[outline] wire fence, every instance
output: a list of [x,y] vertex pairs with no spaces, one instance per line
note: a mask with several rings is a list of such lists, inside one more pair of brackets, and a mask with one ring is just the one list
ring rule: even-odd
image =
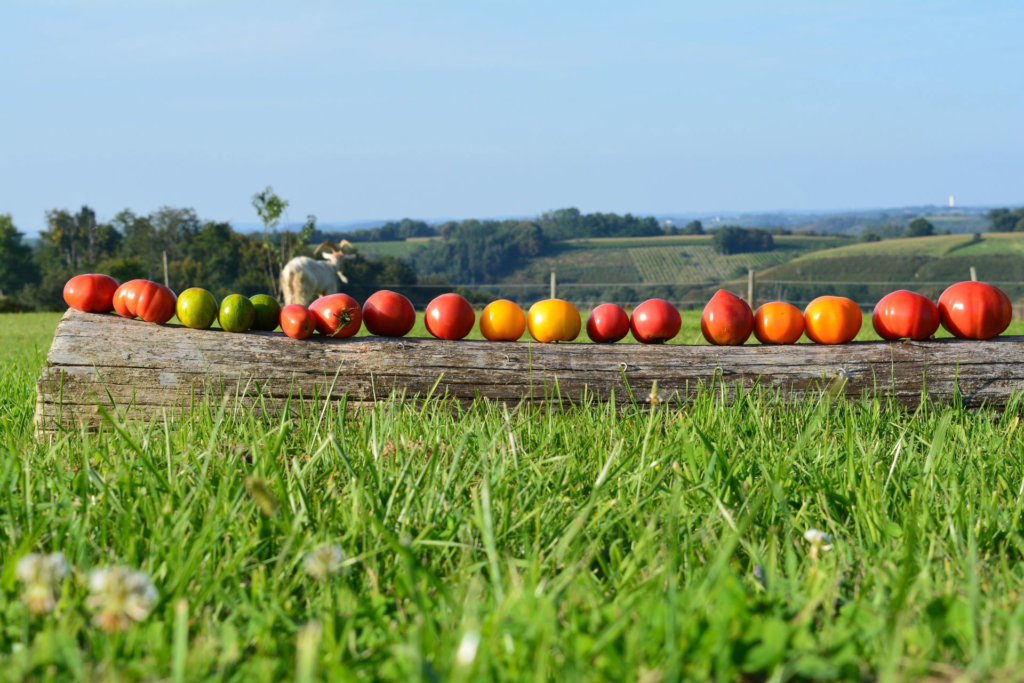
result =
[[[566,298],[579,307],[588,308],[608,302],[631,306],[651,297],[663,298],[682,309],[703,307],[715,289],[723,288],[744,297],[753,305],[776,300],[783,300],[802,307],[818,296],[825,294],[852,297],[863,309],[871,310],[879,299],[890,292],[901,289],[918,291],[934,299],[954,281],[926,280],[843,280],[835,281],[780,279],[760,279],[750,272],[747,277],[713,280],[662,282],[584,282],[558,280],[553,273],[550,282],[481,283],[477,282],[446,284],[430,283],[383,285],[378,287],[400,291],[409,290],[409,295],[419,298],[429,293],[457,290],[469,294],[478,302],[486,299],[507,298],[524,306],[542,298],[557,297]],[[1024,280],[985,280],[1009,292],[1011,299],[1024,299]]]

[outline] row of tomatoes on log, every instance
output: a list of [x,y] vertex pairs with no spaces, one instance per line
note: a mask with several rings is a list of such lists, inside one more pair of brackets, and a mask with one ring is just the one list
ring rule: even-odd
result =
[[[862,315],[859,305],[848,297],[820,296],[801,311],[790,303],[778,301],[764,304],[755,311],[741,297],[720,289],[705,306],[701,318],[701,332],[708,342],[718,345],[740,345],[752,335],[765,344],[792,344],[805,333],[814,343],[837,344],[851,341],[861,329]],[[921,294],[901,289],[884,296],[873,309],[872,322],[876,333],[884,339],[929,339],[941,325],[957,338],[992,339],[1007,328],[1013,315],[1009,297],[995,285],[978,282],[960,282],[945,289],[937,304]],[[310,337],[314,331],[329,337],[351,337],[364,325],[372,335],[403,337],[415,324],[415,309],[407,297],[389,290],[381,290],[371,295],[361,307],[353,297],[340,293],[321,297],[307,307],[292,304],[281,308],[276,320],[287,335],[299,339]],[[209,328],[212,318],[203,325],[190,325],[174,292],[164,285],[146,280],[133,280],[122,285],[105,274],[84,274],[70,279],[64,289],[65,300],[71,307],[87,312],[110,312],[163,325],[175,315],[176,305],[184,325]],[[501,298],[485,306],[478,325],[485,339],[517,341],[526,330],[539,342],[573,341],[579,334],[583,325],[577,307],[562,299],[548,299],[535,303],[526,314],[516,303]],[[590,340],[601,343],[617,342],[631,332],[640,343],[663,343],[677,336],[682,325],[679,311],[666,300],[654,298],[637,305],[630,316],[622,307],[608,303],[594,307],[585,325]],[[426,329],[436,338],[454,340],[466,337],[477,322],[472,305],[458,293],[445,293],[430,301],[425,312]]]

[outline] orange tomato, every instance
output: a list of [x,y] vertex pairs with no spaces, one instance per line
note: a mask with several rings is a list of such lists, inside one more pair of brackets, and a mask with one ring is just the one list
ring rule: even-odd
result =
[[860,330],[863,320],[863,316],[858,305],[852,299],[836,296],[821,296],[810,302],[803,313],[806,335],[815,342],[823,344],[839,344],[851,341]]
[[569,302],[559,299],[546,299],[532,305],[527,315],[527,324],[530,334],[538,341],[544,343],[559,341],[572,341],[577,337],[581,329],[581,317],[575,306]]
[[480,317],[479,325],[481,333],[486,339],[496,341],[517,341],[523,334],[526,327],[526,318],[521,308],[513,302],[506,299],[499,299],[488,304],[483,310]]
[[805,324],[803,315],[797,307],[785,302],[778,301],[763,304],[754,312],[754,335],[763,344],[793,344],[800,338],[804,331]]

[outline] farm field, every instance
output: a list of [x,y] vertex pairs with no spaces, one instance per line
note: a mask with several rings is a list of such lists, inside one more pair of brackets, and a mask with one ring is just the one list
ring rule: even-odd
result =
[[[133,680],[544,679],[678,680],[849,679],[1017,680],[1024,642],[1022,497],[1024,439],[1019,401],[1000,413],[929,404],[913,412],[870,400],[832,402],[826,397],[787,407],[756,391],[727,406],[707,394],[688,407],[664,404],[647,413],[616,415],[598,404],[561,413],[382,402],[374,410],[349,416],[328,405],[274,423],[219,405],[198,405],[189,420],[109,427],[96,434],[68,434],[51,443],[36,443],[31,433],[34,389],[59,314],[0,314],[0,419],[0,654],[4,678]],[[72,570],[55,592],[53,610],[33,615],[13,566],[31,552],[63,551]],[[114,564],[145,570],[158,594],[134,621],[121,601],[89,590],[89,571]]]

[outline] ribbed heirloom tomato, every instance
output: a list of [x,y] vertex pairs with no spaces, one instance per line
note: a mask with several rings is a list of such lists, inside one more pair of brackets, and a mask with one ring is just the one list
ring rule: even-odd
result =
[[65,285],[63,291],[63,298],[69,306],[83,312],[90,312],[105,313],[113,310],[113,300],[114,294],[119,286],[117,280],[105,274],[83,274],[72,277]]
[[895,340],[905,338],[916,340],[924,340],[932,336],[938,328],[940,321],[938,308],[930,299],[918,293],[906,290],[897,290],[886,295],[876,304],[872,316],[872,325],[876,333],[885,340]]
[[516,341],[522,336],[526,328],[526,316],[518,305],[508,299],[498,299],[488,304],[483,310],[480,317],[479,326],[482,335],[487,339],[493,341]]
[[793,344],[801,337],[804,331],[804,318],[802,312],[796,307],[786,302],[777,301],[763,304],[754,313],[754,335],[763,344]]
[[353,336],[360,328],[362,321],[362,311],[357,301],[352,297],[343,293],[337,293],[318,298],[308,307],[316,319],[316,328],[319,333],[326,336],[338,338],[345,338]]
[[842,344],[854,339],[862,326],[863,317],[858,304],[849,298],[836,296],[821,296],[810,302],[804,312],[805,331],[808,337],[818,344]]
[[461,295],[454,293],[445,293],[435,298],[428,304],[425,314],[425,322],[428,332],[439,339],[450,340],[456,340],[464,338],[472,329],[475,323],[475,314],[470,303]]
[[120,315],[130,318],[138,317],[147,322],[163,324],[170,320],[175,314],[176,296],[172,290],[161,284],[147,280],[136,279],[122,284],[115,292],[113,299],[113,307]]
[[612,343],[620,341],[629,333],[630,320],[624,309],[617,305],[609,303],[597,305],[591,312],[586,323],[587,333],[591,340],[597,343]]
[[375,335],[393,337],[401,337],[407,334],[415,324],[415,310],[409,299],[402,295],[390,290],[380,290],[371,295],[365,302],[362,309],[363,322],[370,333]]
[[746,301],[730,292],[719,289],[703,309],[701,320],[701,332],[709,343],[717,345],[741,345],[746,342],[754,328],[754,315]]
[[539,342],[545,343],[565,341],[572,341],[578,336],[581,329],[581,318],[575,306],[569,302],[561,299],[554,298],[540,301],[533,304],[527,314],[527,324],[531,335]]
[[938,308],[942,326],[957,337],[982,340],[994,337],[1002,333],[1012,321],[1012,305],[1006,294],[1000,289],[988,283],[965,281],[950,286],[939,297]]
[[652,298],[641,303],[634,309],[630,321],[630,329],[635,339],[641,343],[650,344],[659,344],[670,340],[678,334],[681,328],[681,316],[678,310],[669,302],[659,298]]

